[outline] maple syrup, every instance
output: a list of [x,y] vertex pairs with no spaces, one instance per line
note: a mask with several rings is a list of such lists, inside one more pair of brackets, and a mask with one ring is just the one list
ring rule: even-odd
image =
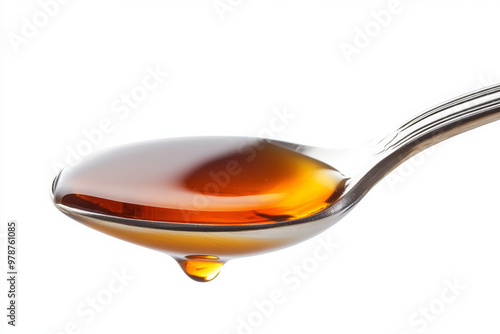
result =
[[[340,197],[344,189],[346,178],[331,166],[291,150],[275,142],[262,139],[235,137],[194,137],[154,141],[125,146],[100,152],[73,167],[66,167],[54,181],[52,190],[54,202],[60,210],[88,226],[119,238],[152,248],[164,251],[174,257],[189,277],[199,281],[208,281],[216,277],[225,261],[236,257],[254,254],[279,248],[289,243],[291,237],[272,232],[264,238],[259,231],[251,230],[236,233],[223,230],[225,226],[258,225],[293,220],[309,216],[328,208]],[[215,225],[222,227],[217,234],[204,227]]]

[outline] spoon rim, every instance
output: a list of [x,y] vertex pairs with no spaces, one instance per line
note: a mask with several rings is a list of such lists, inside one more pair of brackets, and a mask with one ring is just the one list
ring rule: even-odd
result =
[[202,224],[196,223],[169,222],[120,217],[87,211],[71,207],[58,203],[53,203],[61,212],[71,217],[75,214],[82,216],[100,220],[108,222],[131,226],[164,230],[177,231],[208,232],[229,232],[246,231],[279,228],[308,223],[333,216],[332,207],[342,199],[343,195],[328,208],[315,214],[306,217],[284,221],[264,223],[244,224],[212,224],[206,223]]

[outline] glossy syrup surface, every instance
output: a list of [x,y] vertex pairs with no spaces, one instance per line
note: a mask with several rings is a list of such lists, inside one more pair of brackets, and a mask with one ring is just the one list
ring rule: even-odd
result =
[[[55,203],[64,207],[65,213],[73,209],[82,212],[96,213],[112,217],[185,224],[235,225],[264,224],[299,219],[319,212],[327,208],[339,198],[344,190],[345,178],[331,166],[266,140],[236,137],[194,137],[147,142],[112,149],[93,155],[76,166],[65,168],[53,183],[53,198]],[[279,239],[267,241],[261,246],[257,240],[232,242],[230,237],[221,238],[215,234],[177,233],[154,229],[125,227],[118,224],[100,223],[98,219],[83,219],[79,214],[69,216],[93,228],[126,240],[164,251],[172,255],[191,278],[206,281],[215,277],[226,260],[244,254],[246,248],[250,254],[261,248],[272,248],[269,243],[279,244]]]
[[54,187],[54,198],[56,202],[76,209],[113,216],[154,221],[205,224],[249,224],[282,221],[302,218],[323,210],[333,203],[341,193],[338,188],[343,178],[336,170],[326,164],[263,140],[236,141],[233,137],[207,137],[151,142],[115,149],[92,157],[75,167],[63,170]]

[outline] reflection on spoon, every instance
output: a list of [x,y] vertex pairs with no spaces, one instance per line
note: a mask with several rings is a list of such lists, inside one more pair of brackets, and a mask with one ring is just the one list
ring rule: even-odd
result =
[[500,118],[500,85],[469,94],[443,104],[419,115],[373,145],[355,150],[329,150],[264,139],[237,137],[201,137],[169,139],[146,142],[101,151],[75,166],[63,169],[53,182],[52,196],[57,208],[72,218],[92,228],[128,241],[165,252],[175,258],[187,275],[197,281],[208,281],[216,277],[225,262],[234,258],[271,251],[297,243],[314,236],[332,225],[350,211],[377,182],[406,159],[434,144],[458,134]]

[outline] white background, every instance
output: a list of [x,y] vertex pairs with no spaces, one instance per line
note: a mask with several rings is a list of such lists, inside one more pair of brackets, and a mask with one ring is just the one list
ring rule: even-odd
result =
[[[51,203],[49,191],[55,172],[51,165],[65,160],[69,148],[75,149],[85,138],[82,132],[95,129],[104,118],[111,118],[113,128],[94,149],[154,138],[200,135],[238,135],[259,136],[269,125],[275,108],[287,108],[296,116],[284,129],[273,134],[278,139],[319,146],[352,147],[385,133],[410,117],[446,99],[500,81],[498,34],[500,4],[490,1],[400,1],[399,10],[348,61],[341,49],[342,43],[353,43],[359,29],[376,29],[372,12],[387,9],[390,1],[220,1],[231,8],[220,16],[212,1],[71,1],[65,4],[33,35],[15,48],[12,35],[22,36],[22,27],[42,10],[38,1],[1,1],[1,18],[1,212],[2,234],[9,218],[19,223],[19,270],[18,327],[5,326],[6,285],[2,278],[2,327],[9,333],[306,333],[463,333],[500,331],[499,211],[500,123],[491,124],[442,143],[418,161],[380,182],[344,220],[323,234],[300,245],[265,255],[230,261],[215,281],[205,284],[190,281],[170,257],[93,231],[61,214]],[[148,66],[170,72],[168,77],[122,120],[112,110],[112,102],[141,83]],[[115,271],[125,270],[133,278],[91,319],[76,310],[90,298],[104,296]],[[437,307],[447,279],[467,287],[424,326],[409,321],[420,308]],[[329,238],[339,243],[338,249],[295,285],[284,280],[293,266],[312,265],[314,250]],[[273,289],[283,292],[285,300],[263,315],[254,304],[270,298]],[[1,261],[5,269],[5,239],[1,239]]]

